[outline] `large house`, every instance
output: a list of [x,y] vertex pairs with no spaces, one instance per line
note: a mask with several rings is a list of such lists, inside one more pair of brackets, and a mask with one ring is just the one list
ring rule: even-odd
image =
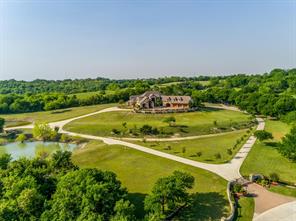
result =
[[140,95],[131,96],[127,104],[135,109],[133,110],[182,110],[184,111],[189,110],[190,106],[191,98],[190,96],[169,96],[163,95],[160,93],[156,91],[148,91]]

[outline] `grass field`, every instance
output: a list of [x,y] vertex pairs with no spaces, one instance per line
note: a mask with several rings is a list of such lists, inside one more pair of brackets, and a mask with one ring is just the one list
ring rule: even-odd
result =
[[82,115],[101,110],[108,107],[114,106],[117,104],[104,104],[102,105],[86,106],[80,107],[76,107],[51,111],[36,112],[28,113],[16,114],[12,114],[0,115],[0,117],[4,118],[7,122],[6,126],[8,127],[15,126],[19,126],[27,124],[33,122],[47,122],[45,123],[63,120]]
[[241,197],[238,203],[239,203],[236,215],[234,219],[234,221],[251,221],[253,220],[254,208],[255,204],[254,203],[254,199],[251,197]]
[[110,170],[116,173],[124,186],[128,189],[130,199],[135,205],[138,218],[142,217],[144,212],[143,207],[143,201],[146,195],[149,194],[154,184],[158,178],[169,175],[175,170],[185,171],[191,173],[195,178],[195,185],[193,190],[194,198],[193,207],[182,212],[179,220],[189,221],[192,220],[219,220],[223,216],[227,216],[229,209],[226,193],[226,188],[227,182],[218,176],[206,171],[169,160],[117,145],[108,146],[98,141],[91,141],[85,148],[74,151],[73,156],[73,161],[81,167],[96,168],[104,170]]
[[270,191],[282,194],[283,195],[291,196],[296,198],[296,188],[280,186],[271,186],[269,189]]
[[[215,136],[211,137],[203,138],[188,140],[178,141],[146,142],[141,141],[133,142],[141,145],[175,155],[193,160],[210,163],[224,163],[232,159],[233,157],[240,148],[243,143],[242,141],[240,145],[238,145],[234,148],[236,141],[243,137],[245,135],[247,135],[246,130],[242,130],[238,131],[235,131],[228,134]],[[219,153],[222,158],[218,158],[214,155]],[[227,153],[227,149],[231,149],[231,153]],[[201,156],[198,156],[198,152],[202,152]],[[183,148],[185,148],[185,153],[183,153]]]
[[[139,130],[139,128],[146,124],[156,127],[159,131],[163,132],[162,136],[185,136],[198,135],[231,131],[233,127],[238,128],[245,128],[250,126],[251,119],[249,115],[237,112],[226,110],[205,110],[201,111],[186,113],[164,114],[145,114],[129,112],[112,112],[104,113],[77,120],[72,122],[64,127],[68,130],[76,132],[100,136],[112,136],[112,129],[116,129],[122,133],[118,136],[132,137],[128,130]],[[163,122],[163,119],[173,115],[176,119],[176,126],[171,126],[167,123]],[[127,123],[126,127],[122,127],[124,122]],[[138,136],[143,137],[140,133]]]
[[[277,150],[272,144],[272,142],[265,142],[265,143],[257,141],[256,143],[250,152],[247,158],[242,165],[241,170],[242,175],[247,176],[251,173],[260,173],[269,176],[273,172],[277,173],[281,180],[296,183],[296,163],[292,163],[287,159],[279,154]],[[278,142],[285,134],[289,132],[290,128],[288,125],[279,121],[275,121],[267,120],[266,123],[266,130],[272,133],[274,137],[273,142]]]

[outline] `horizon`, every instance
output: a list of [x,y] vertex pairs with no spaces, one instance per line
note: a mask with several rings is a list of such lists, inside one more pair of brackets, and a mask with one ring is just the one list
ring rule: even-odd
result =
[[36,1],[16,2],[0,1],[0,80],[7,80],[11,79],[31,81],[35,79],[57,80],[68,79],[81,79],[101,77],[111,79],[138,79],[157,78],[167,76],[191,77],[198,76],[225,76],[239,74],[262,74],[270,71],[275,68],[290,69],[296,67],[296,1],[287,0],[266,2],[202,1],[156,1],[152,2],[140,1],[135,2],[129,1],[70,1],[48,2]]
[[261,73],[242,73],[222,74],[215,74],[207,75],[203,74],[189,75],[185,76],[175,75],[167,75],[154,77],[138,78],[110,78],[98,76],[88,77],[82,78],[84,77],[76,78],[67,78],[59,79],[41,78],[37,78],[29,80],[17,79],[12,78],[10,79],[0,79],[0,81],[7,81],[11,80],[20,81],[30,82],[39,80],[52,81],[74,80],[84,80],[89,79],[94,80],[99,78],[107,80],[133,80],[141,80],[158,79],[175,77],[186,78],[205,77],[228,77],[240,75],[244,75],[251,76],[268,74],[273,70],[278,69],[279,69],[287,71],[294,69],[296,69],[296,67],[294,67],[286,69],[282,68],[273,68],[272,70],[268,71]]

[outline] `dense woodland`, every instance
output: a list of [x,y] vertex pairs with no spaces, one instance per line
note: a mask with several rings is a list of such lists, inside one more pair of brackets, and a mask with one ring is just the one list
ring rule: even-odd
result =
[[[0,113],[19,113],[48,110],[54,110],[64,108],[89,105],[127,101],[130,95],[140,94],[147,90],[156,90],[168,95],[190,95],[193,99],[192,106],[199,106],[202,102],[223,103],[235,105],[252,114],[260,114],[268,116],[278,117],[288,122],[296,120],[296,69],[285,70],[281,69],[274,69],[269,73],[253,75],[247,75],[243,74],[228,76],[211,77],[207,76],[203,76],[187,78],[183,77],[170,77],[155,79],[117,80],[112,80],[101,78],[93,79],[52,81],[44,80],[37,80],[29,82],[12,80],[4,81],[0,81]],[[90,92],[97,92],[97,93],[82,97],[76,96],[75,93]]]
[[[33,159],[20,158],[22,159],[12,161],[11,156],[6,154],[0,156],[0,220],[44,220],[42,221],[62,220],[66,221],[70,220],[109,221],[129,221],[138,220],[135,215],[135,207],[128,199],[128,191],[121,184],[114,173],[109,171],[103,171],[96,169],[81,169],[72,163],[71,158],[71,152],[56,151],[50,158],[43,154]],[[194,178],[189,174],[182,172],[176,171],[170,176],[161,178],[156,182],[151,194],[146,196],[145,203],[146,216],[144,220],[162,220],[173,212],[185,206],[190,206],[190,194],[186,191],[194,186]]]

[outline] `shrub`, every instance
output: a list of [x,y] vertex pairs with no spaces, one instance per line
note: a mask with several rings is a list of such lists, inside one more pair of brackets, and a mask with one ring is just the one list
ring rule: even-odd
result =
[[232,155],[232,153],[233,153],[231,149],[227,149],[227,154]]
[[278,182],[280,179],[278,174],[276,173],[271,173],[270,176],[270,180],[274,182]]
[[19,134],[17,138],[16,139],[17,142],[23,143],[26,139],[26,135],[24,134]]
[[186,151],[186,147],[182,147],[182,153],[184,154]]
[[153,128],[152,126],[146,124],[144,125],[140,128],[140,132],[145,135],[155,135],[159,134],[159,132],[157,128]]
[[119,135],[120,133],[120,131],[116,129],[112,129],[112,132],[111,133],[115,135]]
[[203,156],[202,155],[202,152],[200,151],[195,154],[199,157]]
[[240,193],[244,191],[243,186],[241,184],[237,183],[236,182],[233,186],[233,192],[236,193]]
[[255,131],[254,136],[255,134],[255,137],[259,139],[261,141],[269,139],[273,139],[273,137],[271,133],[263,130],[261,131]]
[[216,159],[221,159],[221,154],[219,153],[217,153],[214,155]]

